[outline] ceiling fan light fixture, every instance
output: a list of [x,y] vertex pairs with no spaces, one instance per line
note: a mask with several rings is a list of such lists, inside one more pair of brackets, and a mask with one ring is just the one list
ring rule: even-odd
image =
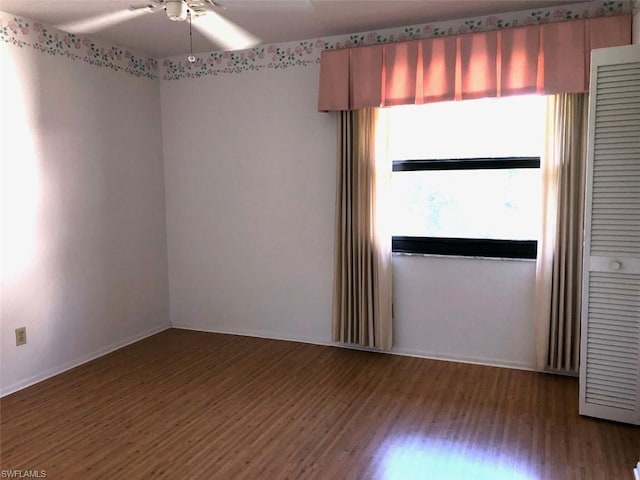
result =
[[188,14],[188,10],[187,5],[183,0],[167,0],[165,3],[166,11],[168,18],[173,21],[182,21],[186,20]]

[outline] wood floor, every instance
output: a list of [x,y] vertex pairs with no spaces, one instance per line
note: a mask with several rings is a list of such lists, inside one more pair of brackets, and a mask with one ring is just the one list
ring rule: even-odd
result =
[[0,400],[1,422],[1,470],[42,471],[51,479],[363,479],[506,480],[633,479],[632,469],[640,457],[640,428],[582,417],[577,414],[578,388],[576,379],[521,371],[378,354],[304,344],[171,329]]

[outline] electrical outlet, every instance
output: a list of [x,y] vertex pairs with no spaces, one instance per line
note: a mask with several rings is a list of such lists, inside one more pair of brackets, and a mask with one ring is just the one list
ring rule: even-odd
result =
[[26,328],[27,327],[22,327],[15,329],[16,346],[20,346],[25,344],[27,343]]

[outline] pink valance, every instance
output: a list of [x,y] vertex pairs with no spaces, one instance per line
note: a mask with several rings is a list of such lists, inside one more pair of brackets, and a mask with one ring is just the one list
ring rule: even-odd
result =
[[318,111],[347,110],[374,107],[538,93],[547,94],[584,92],[588,90],[590,55],[591,49],[631,44],[631,15],[621,15],[528,26],[494,31],[329,51],[322,51]]

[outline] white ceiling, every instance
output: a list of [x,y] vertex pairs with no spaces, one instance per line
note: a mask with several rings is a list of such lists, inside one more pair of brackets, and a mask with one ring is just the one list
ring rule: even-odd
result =
[[[401,26],[570,4],[581,3],[575,0],[329,0],[220,0],[216,2],[226,8],[217,10],[223,17],[237,24],[260,39],[264,43],[273,43],[338,35]],[[160,11],[155,13],[147,13],[98,31],[89,32],[92,36],[113,44],[137,50],[159,58],[187,53],[189,49],[189,30],[187,22],[172,22]],[[0,0],[0,10],[58,27],[71,23],[122,11],[127,16],[128,7],[133,4],[144,4],[145,0]],[[213,51],[221,48],[194,30],[193,47],[195,52]]]

